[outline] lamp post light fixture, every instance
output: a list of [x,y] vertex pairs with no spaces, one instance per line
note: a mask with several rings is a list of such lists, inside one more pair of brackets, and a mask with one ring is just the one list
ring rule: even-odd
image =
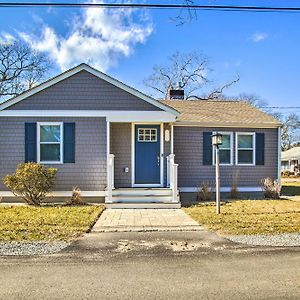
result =
[[212,135],[212,144],[214,148],[215,154],[215,159],[216,177],[216,213],[219,214],[220,214],[220,180],[219,161],[219,147],[222,143],[222,134],[218,133],[219,132],[214,132]]

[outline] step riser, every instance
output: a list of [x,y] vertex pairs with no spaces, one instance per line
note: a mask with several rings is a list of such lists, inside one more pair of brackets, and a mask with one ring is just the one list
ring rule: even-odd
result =
[[114,190],[112,193],[113,196],[167,196],[172,195],[172,191],[170,190],[152,190],[146,191],[148,190],[127,190],[129,191]]
[[111,209],[176,209],[181,208],[181,204],[179,203],[164,204],[162,203],[153,204],[147,203],[133,203],[135,204],[127,203],[113,203],[111,204],[106,204],[106,208]]
[[113,197],[112,200],[113,203],[150,203],[165,203],[172,202],[172,197],[157,198],[153,198],[147,199],[139,197],[140,198],[135,198]]

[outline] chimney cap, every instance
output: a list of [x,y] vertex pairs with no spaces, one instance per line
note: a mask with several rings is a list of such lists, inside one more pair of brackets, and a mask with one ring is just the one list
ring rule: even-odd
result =
[[184,100],[184,90],[182,89],[172,89],[172,87],[169,91],[169,99],[172,100]]

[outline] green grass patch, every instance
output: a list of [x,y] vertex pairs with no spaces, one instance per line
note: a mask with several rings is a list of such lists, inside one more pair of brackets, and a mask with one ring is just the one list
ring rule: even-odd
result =
[[83,233],[87,232],[102,212],[104,208],[103,206],[87,206],[69,207],[65,206],[59,207],[43,207],[21,206],[12,206],[6,207],[0,207],[0,241],[34,241],[41,240],[45,241],[64,240],[70,240],[77,237]]
[[229,235],[252,234],[270,234],[285,233],[300,232],[300,201],[280,200],[239,200],[222,204],[221,209],[221,214],[217,215],[215,212],[215,204],[200,204],[184,209],[191,217],[206,228],[220,233]]

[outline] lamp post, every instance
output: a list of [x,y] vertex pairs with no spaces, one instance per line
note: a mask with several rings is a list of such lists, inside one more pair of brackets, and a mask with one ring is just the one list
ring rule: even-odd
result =
[[219,147],[222,143],[222,135],[219,133],[216,132],[212,134],[212,144],[214,148],[215,154],[215,159],[216,177],[216,213],[219,214],[220,214],[220,180],[219,161]]

